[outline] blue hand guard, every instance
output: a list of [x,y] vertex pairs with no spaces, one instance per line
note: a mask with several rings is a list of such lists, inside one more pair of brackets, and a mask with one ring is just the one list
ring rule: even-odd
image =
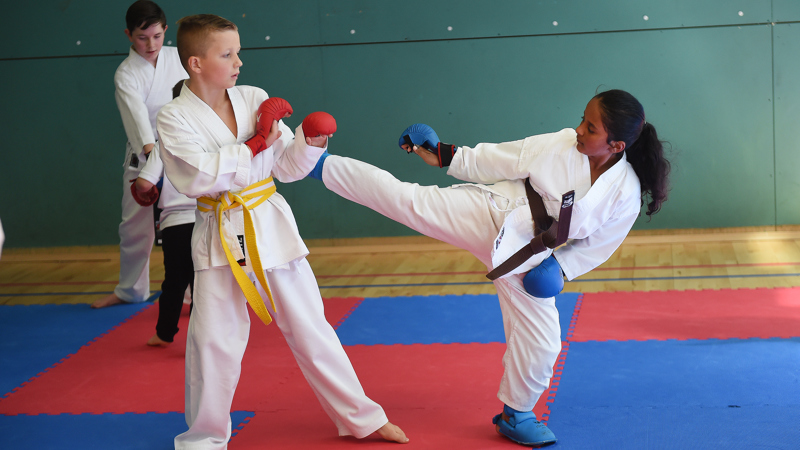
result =
[[309,174],[308,176],[318,180],[322,181],[322,173],[324,161],[330,154],[325,150],[317,162],[315,166]]
[[398,144],[401,148],[404,144],[420,146],[434,153],[438,153],[439,137],[430,126],[423,124],[413,124],[404,131],[401,136]]
[[526,291],[531,295],[538,298],[549,298],[555,296],[563,290],[564,286],[564,281],[561,268],[555,257],[552,255],[547,258],[538,266],[532,269],[523,279],[523,284]]

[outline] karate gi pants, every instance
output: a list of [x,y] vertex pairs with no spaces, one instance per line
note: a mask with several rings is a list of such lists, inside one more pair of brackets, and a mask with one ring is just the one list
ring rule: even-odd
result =
[[137,178],[144,161],[139,161],[137,168],[129,166],[131,155],[129,154],[123,177],[122,220],[119,226],[120,248],[120,270],[119,281],[113,292],[122,300],[131,303],[145,302],[150,296],[149,261],[155,237],[153,207],[143,207],[135,202],[130,190],[131,180]]
[[[491,249],[513,201],[476,186],[464,185],[444,188],[401,182],[387,172],[357,160],[331,155],[324,162],[322,179],[327,188],[343,197],[365,206],[420,233],[469,251],[491,270]],[[494,280],[502,312],[507,348],[503,358],[504,373],[500,383],[498,398],[505,404],[519,411],[530,411],[544,391],[548,388],[554,365],[561,350],[560,327],[554,298],[542,299],[533,297],[526,292],[522,284],[524,273]]]
[[[225,449],[231,434],[230,413],[234,392],[240,377],[242,359],[249,336],[250,324],[246,300],[228,266],[196,271],[193,305],[187,334],[185,412],[189,430],[175,438],[175,449]],[[351,435],[361,439],[386,424],[388,420],[382,408],[366,396],[353,368],[333,328],[325,319],[322,299],[312,269],[304,257],[289,263],[290,269],[266,270],[266,277],[278,311],[273,311],[266,295],[256,283],[273,319],[283,334],[300,368],[324,410],[334,422],[340,435]],[[259,322],[254,326],[265,326]]]

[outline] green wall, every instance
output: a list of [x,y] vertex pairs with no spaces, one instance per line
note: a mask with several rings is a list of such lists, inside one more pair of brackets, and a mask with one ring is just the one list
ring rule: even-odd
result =
[[[161,2],[171,24],[184,15],[206,12],[225,16],[239,25],[243,50],[241,83],[257,85],[291,102],[297,114],[286,121],[293,128],[308,113],[322,109],[335,115],[340,129],[330,144],[330,152],[361,159],[386,169],[402,180],[445,186],[457,181],[405,154],[395,145],[401,131],[412,122],[429,122],[444,141],[464,145],[512,140],[577,125],[586,103],[598,88],[623,88],[638,97],[661,137],[672,142],[673,179],[670,199],[652,220],[640,219],[635,228],[699,228],[800,224],[800,158],[795,131],[800,114],[800,2],[789,0],[597,0],[421,1],[294,0],[290,2],[244,0],[222,1]],[[116,244],[120,208],[120,178],[126,140],[113,97],[113,72],[129,51],[123,32],[127,2],[44,0],[34,6],[20,2],[8,8],[7,17],[20,18],[0,28],[0,96],[3,100],[2,119],[3,157],[0,163],[0,189],[7,194],[0,207],[8,247]],[[410,235],[411,231],[328,192],[316,181],[310,179],[278,187],[293,207],[303,237],[310,238]],[[169,26],[166,39],[174,42],[176,26]]]

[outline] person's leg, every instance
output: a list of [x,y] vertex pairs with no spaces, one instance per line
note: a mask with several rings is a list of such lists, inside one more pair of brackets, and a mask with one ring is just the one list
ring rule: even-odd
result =
[[357,160],[331,155],[325,160],[322,180],[328,189],[345,198],[365,206],[391,219],[407,226],[423,234],[469,251],[487,265],[491,265],[491,247],[507,213],[491,205],[488,193],[475,187],[451,187],[425,186],[400,181],[388,172]]
[[112,294],[94,302],[91,307],[98,308],[110,306],[124,302],[133,303],[146,301],[150,294],[149,262],[155,236],[152,207],[143,207],[136,203],[130,191],[130,179],[134,179],[138,176],[139,168],[132,168],[127,166],[123,176],[122,219],[119,226],[120,248],[120,272],[119,281]]
[[149,340],[147,345],[165,345],[173,342],[174,337],[178,330],[178,323],[184,301],[184,294],[193,280],[194,273],[191,255],[191,237],[194,224],[190,223],[168,227],[162,230],[164,263],[165,272],[161,295],[159,299],[159,314],[156,326],[156,335]]
[[226,447],[231,435],[231,425],[230,412],[234,393],[241,371],[241,362],[249,336],[250,322],[245,299],[228,266],[199,271],[195,274],[194,308],[191,315],[187,335],[186,361],[185,414],[189,430],[175,438],[175,449],[222,449]]
[[302,258],[291,263],[291,269],[266,271],[266,276],[278,310],[274,312],[274,319],[284,336],[310,386],[317,396],[323,408],[336,425],[340,435],[352,435],[360,439],[375,432],[388,423],[387,416],[379,405],[367,397],[347,356],[335,332],[324,316],[322,299],[312,270],[306,259]]
[[505,370],[497,396],[507,405],[518,410],[532,410],[542,393],[548,388],[554,365],[561,350],[559,317],[554,298],[544,299],[533,298],[521,287],[521,273],[495,281],[503,317],[507,349],[503,359]]
[[[469,251],[490,268],[492,246],[509,211],[509,199],[494,197],[475,187],[442,188],[401,182],[387,172],[356,160],[331,155],[325,160],[322,177],[326,187],[343,197],[368,207],[423,234],[446,242]],[[557,312],[553,299],[535,299],[526,293],[522,284],[522,275],[514,275],[495,281],[503,314],[507,348],[503,361],[505,369],[498,396],[507,405],[521,411],[531,411],[539,397],[548,386],[554,364],[560,351],[560,332]],[[500,208],[492,200],[501,200],[506,203]]]
[[549,386],[550,380],[553,375],[553,367],[561,350],[560,327],[554,298],[544,299],[535,298],[526,293],[522,285],[523,274],[517,274],[495,281],[502,312],[507,346],[503,359],[504,371],[497,397],[506,405],[502,414],[495,417],[493,421],[497,426],[497,431],[517,442],[529,445],[545,445],[556,441],[554,434],[543,424],[539,422],[531,411],[542,394]]

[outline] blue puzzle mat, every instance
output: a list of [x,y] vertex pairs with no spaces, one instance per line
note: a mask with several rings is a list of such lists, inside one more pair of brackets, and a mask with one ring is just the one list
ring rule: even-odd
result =
[[559,448],[580,449],[604,448],[653,449],[685,449],[743,448],[800,449],[800,384],[797,379],[800,368],[800,339],[669,340],[665,341],[571,342],[556,394],[551,396],[549,425],[559,436]]
[[[69,449],[158,450],[166,450],[173,449],[173,438],[187,429],[184,413],[169,413],[163,414],[153,413],[139,414],[127,413],[123,414],[36,415],[0,416],[0,448],[6,449],[57,450]],[[236,411],[230,414],[235,429],[255,415],[251,412]]]
[[[373,345],[453,343],[480,343],[505,342],[502,326],[502,317],[497,295],[486,295],[389,297],[367,298],[358,307],[336,331],[344,345]],[[579,294],[567,293],[558,295],[556,302],[561,316],[562,339],[564,339]]]
[[556,399],[551,408],[554,417],[561,406],[601,407],[656,406],[703,406],[714,407],[768,405],[797,405],[800,398],[800,338],[788,339],[769,339],[687,340],[603,342],[570,342]]
[[711,450],[716,449],[759,449],[794,450],[800,448],[800,406],[765,405],[741,407],[742,408],[694,406],[646,407],[563,407],[550,417],[549,425],[559,440],[553,450],[628,449],[632,450],[677,449]]

